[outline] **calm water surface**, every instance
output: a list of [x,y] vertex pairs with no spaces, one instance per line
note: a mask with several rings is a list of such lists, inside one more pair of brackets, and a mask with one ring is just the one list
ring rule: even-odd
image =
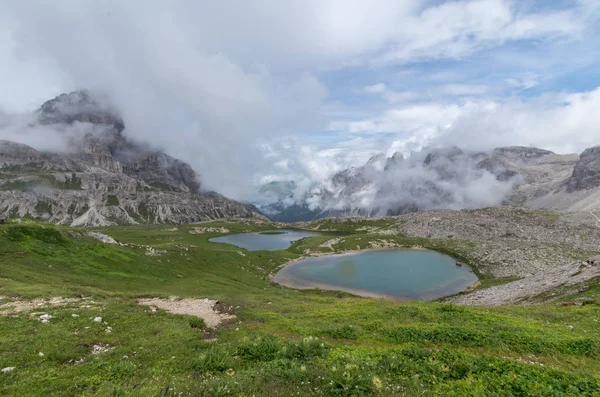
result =
[[[275,250],[286,249],[292,245],[296,241],[303,238],[317,236],[321,234],[317,232],[298,231],[282,229],[273,230],[258,232],[244,233],[224,236],[208,239],[212,242],[231,244],[249,250]],[[279,233],[277,234],[268,234],[270,233]]]
[[432,251],[399,249],[400,250],[372,251],[307,258],[289,265],[278,272],[275,277],[275,282],[295,288],[318,288],[334,290],[341,290],[365,296],[385,296],[395,298],[423,300],[430,300],[460,292],[478,279],[466,266],[458,267],[454,258]]

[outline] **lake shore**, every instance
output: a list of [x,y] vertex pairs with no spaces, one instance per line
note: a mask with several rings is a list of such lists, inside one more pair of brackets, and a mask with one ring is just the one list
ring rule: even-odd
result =
[[[281,270],[293,264],[308,258],[328,256],[347,256],[359,254],[359,253],[404,250],[427,251],[439,253],[436,251],[427,249],[421,246],[399,247],[373,248],[359,249],[326,253],[320,252],[308,255],[303,255],[287,262],[278,267],[274,275],[272,272],[268,277],[269,281],[275,284],[289,288],[301,290],[306,290],[315,289],[327,291],[339,291],[348,293],[359,296],[376,299],[381,299],[399,301],[407,301],[411,299],[392,296],[359,289],[340,286],[321,282],[304,280],[285,274],[281,275]],[[467,292],[473,290],[481,283],[478,278],[460,292]],[[438,298],[425,299],[421,301],[432,301],[443,297],[436,297]],[[471,268],[467,266],[471,272],[476,277]],[[454,294],[449,294],[448,297]]]
[[275,284],[289,288],[301,290],[315,290],[313,289],[328,291],[337,291],[349,293],[353,295],[376,299],[381,299],[399,301],[405,301],[408,299],[404,299],[387,295],[371,292],[363,290],[337,286],[325,283],[319,282],[300,280],[294,277],[284,276],[277,277],[276,275],[269,278]]

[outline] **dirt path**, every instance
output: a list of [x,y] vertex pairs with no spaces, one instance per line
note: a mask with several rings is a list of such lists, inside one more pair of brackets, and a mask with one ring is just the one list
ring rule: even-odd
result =
[[90,304],[98,304],[92,301],[88,298],[70,298],[54,297],[47,299],[21,300],[10,300],[4,303],[3,302],[3,297],[0,297],[0,315],[6,315],[26,311],[30,311],[36,309],[41,309],[39,310],[47,309],[54,306],[60,306],[72,303],[84,302]]
[[600,227],[600,219],[597,215],[593,214],[595,213],[591,210],[589,211],[596,220],[597,221],[596,223],[596,227]]
[[202,318],[207,326],[214,329],[224,321],[235,318],[235,315],[219,312],[214,308],[218,301],[206,299],[192,299],[194,298],[179,299],[176,297],[171,297],[167,299],[157,298],[150,298],[138,299],[137,302],[142,305],[153,306],[175,314],[183,314],[190,315]]

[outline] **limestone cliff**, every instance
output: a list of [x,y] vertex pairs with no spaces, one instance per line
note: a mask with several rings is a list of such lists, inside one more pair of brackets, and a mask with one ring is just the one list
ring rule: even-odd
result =
[[39,151],[32,147],[16,142],[0,141],[0,218],[13,216],[37,218],[60,224],[79,225],[94,225],[152,223],[180,223],[206,220],[224,217],[246,217],[259,216],[254,207],[230,200],[213,192],[201,192],[198,175],[189,165],[147,145],[130,141],[126,137],[125,123],[108,101],[87,91],[78,91],[68,94],[63,94],[43,104],[37,112],[33,126],[40,125],[60,132],[68,128],[71,133],[64,135],[65,149],[59,153]]

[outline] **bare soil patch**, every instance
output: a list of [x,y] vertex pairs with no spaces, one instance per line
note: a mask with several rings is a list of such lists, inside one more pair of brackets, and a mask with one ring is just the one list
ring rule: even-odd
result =
[[11,300],[5,303],[1,303],[5,299],[0,299],[0,315],[6,315],[19,312],[30,311],[36,309],[40,309],[51,306],[60,306],[72,303],[85,301],[89,301],[89,298],[70,298],[55,297],[47,299],[21,300]]
[[138,304],[145,305],[162,309],[174,314],[184,314],[198,317],[203,319],[207,327],[215,328],[225,321],[235,318],[235,315],[230,314],[219,311],[219,301],[207,299],[197,299],[191,298],[179,299],[176,297],[168,298],[143,298],[137,300]]

